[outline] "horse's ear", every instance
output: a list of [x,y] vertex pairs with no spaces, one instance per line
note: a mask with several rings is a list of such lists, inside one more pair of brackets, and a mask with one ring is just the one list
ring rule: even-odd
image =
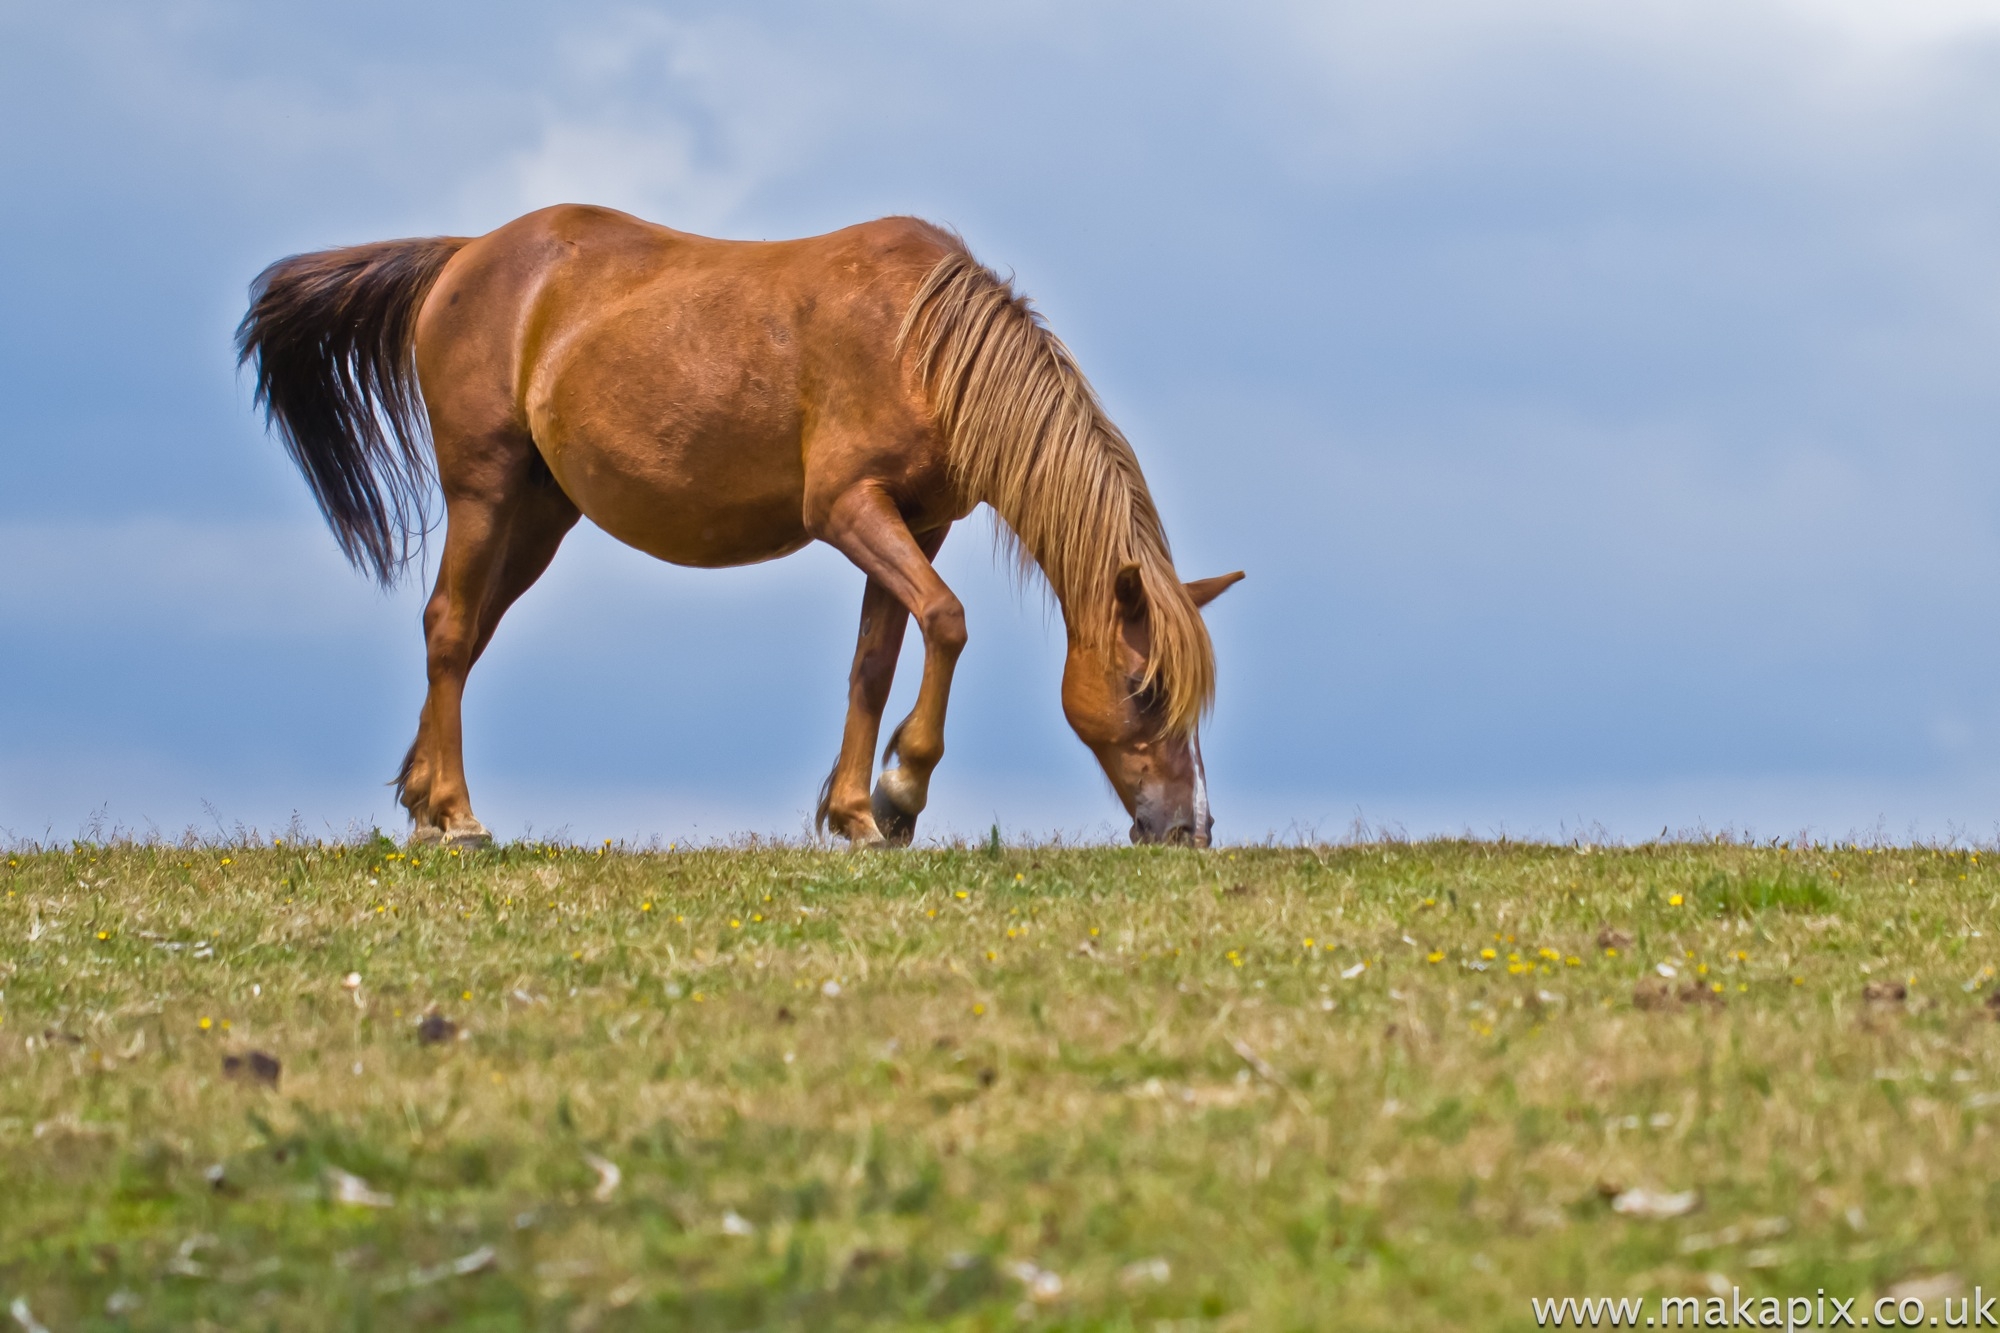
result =
[[1196,607],[1203,608],[1222,593],[1245,577],[1245,572],[1240,570],[1228,574],[1187,582],[1185,586]]
[[1142,619],[1147,615],[1148,605],[1144,589],[1140,565],[1134,562],[1122,566],[1115,577],[1113,590],[1117,605],[1122,617],[1130,622]]

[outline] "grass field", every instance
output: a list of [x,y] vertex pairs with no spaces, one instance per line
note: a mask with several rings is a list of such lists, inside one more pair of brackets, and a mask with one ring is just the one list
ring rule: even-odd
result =
[[2000,1030],[1987,1001],[2000,960],[1999,871],[1965,851],[1676,844],[1610,849],[1450,842],[1214,851],[987,848],[853,855],[783,848],[654,852],[522,846],[468,855],[403,852],[382,839],[357,846],[82,847],[8,855],[0,882],[0,1296],[21,1327],[186,1329],[1528,1328],[1533,1297],[1743,1293],[1952,1296],[2000,1277]]

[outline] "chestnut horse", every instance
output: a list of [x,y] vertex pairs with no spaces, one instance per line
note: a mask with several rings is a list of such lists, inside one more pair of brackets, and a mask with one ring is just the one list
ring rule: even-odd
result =
[[[479,238],[417,238],[295,255],[258,276],[237,338],[241,362],[255,361],[257,400],[302,472],[345,555],[388,587],[424,539],[433,477],[445,500],[446,533],[434,591],[424,613],[429,688],[414,741],[394,782],[418,842],[476,846],[491,841],[470,804],[462,761],[461,700],[466,678],[508,607],[540,576],[581,514],[626,544],[681,566],[722,567],[783,557],[817,538],[840,551],[867,575],[842,746],[819,800],[818,821],[859,847],[909,844],[940,757],[951,676],[966,637],[962,607],[930,563],[952,524],[986,502],[1021,560],[1039,567],[1060,605],[1069,641],[1062,691],[1065,713],[1131,815],[1134,841],[1209,843],[1211,826],[1196,727],[1214,693],[1213,650],[1198,609],[1242,574],[1182,584],[1136,457],[1068,353],[1022,296],[971,257],[955,235],[913,218],[890,218],[795,242],[740,243],[689,235],[602,208],[564,205],[532,213]],[[891,734],[871,797],[874,747],[909,615],[922,632],[925,668],[913,711]]]

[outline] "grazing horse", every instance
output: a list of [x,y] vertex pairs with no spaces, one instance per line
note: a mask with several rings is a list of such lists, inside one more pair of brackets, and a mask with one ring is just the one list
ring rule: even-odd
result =
[[[837,548],[867,575],[842,747],[819,800],[817,821],[858,846],[908,845],[941,756],[950,678],[966,637],[962,606],[931,566],[949,527],[986,502],[1021,562],[1040,568],[1067,626],[1064,712],[1131,816],[1133,841],[1209,844],[1211,822],[1196,728],[1214,691],[1213,649],[1198,609],[1242,574],[1182,584],[1137,459],[1065,348],[1029,305],[947,231],[912,218],[888,218],[808,239],[757,244],[700,238],[599,207],[557,206],[524,216],[482,237],[397,240],[299,255],[274,263],[255,280],[237,339],[241,362],[255,362],[257,401],[302,472],[346,557],[389,587],[423,540],[434,477],[445,503],[446,538],[424,619],[429,686],[415,738],[394,782],[418,843],[487,844],[462,771],[461,700],[466,677],[507,609],[542,573],[581,514],[621,541],[675,565],[719,568],[782,557],[817,539]],[[923,635],[924,673],[912,712],[891,734],[871,796],[874,747],[909,616]]]

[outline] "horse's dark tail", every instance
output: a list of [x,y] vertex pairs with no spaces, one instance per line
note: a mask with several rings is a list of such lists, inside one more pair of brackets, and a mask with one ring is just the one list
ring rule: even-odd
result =
[[385,586],[392,584],[426,531],[433,465],[414,357],[415,326],[423,300],[464,238],[439,237],[385,242],[293,256],[270,265],[251,283],[249,308],[236,333],[240,364],[256,362],[256,399],[306,480],[345,556]]

